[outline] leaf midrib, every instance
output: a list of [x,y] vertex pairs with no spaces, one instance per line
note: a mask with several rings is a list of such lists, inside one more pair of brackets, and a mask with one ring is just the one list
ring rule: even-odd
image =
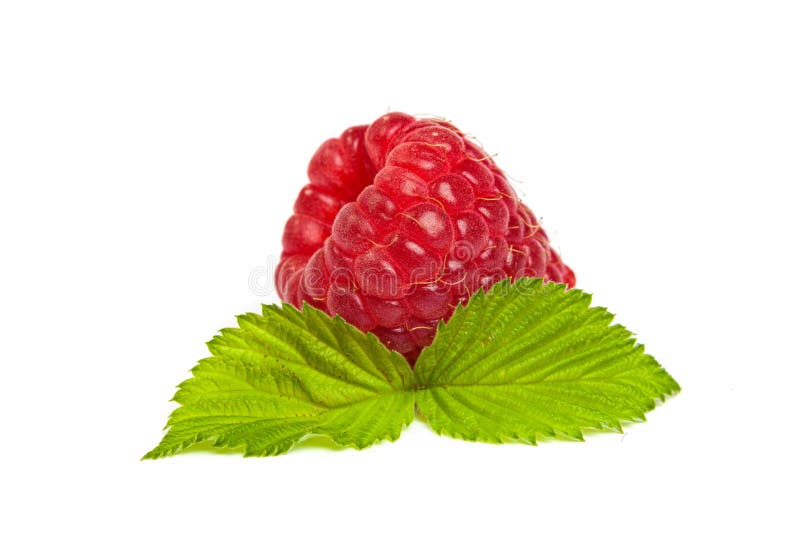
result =
[[590,379],[581,377],[572,379],[542,380],[527,382],[516,382],[510,383],[506,382],[500,383],[472,383],[429,384],[427,385],[420,384],[415,388],[418,390],[428,390],[438,388],[442,388],[446,389],[453,388],[471,388],[476,387],[480,388],[489,387],[507,387],[528,386],[546,384],[562,384],[585,383],[593,383],[608,384],[622,377],[622,375],[615,375],[611,376],[606,376],[594,377]]

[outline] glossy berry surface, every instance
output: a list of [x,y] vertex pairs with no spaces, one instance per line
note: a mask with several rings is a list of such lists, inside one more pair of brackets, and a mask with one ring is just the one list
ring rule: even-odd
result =
[[519,200],[502,171],[487,154],[450,123],[429,119],[418,119],[402,113],[388,113],[369,125],[348,128],[340,137],[325,141],[312,157],[308,169],[309,184],[302,188],[283,233],[283,252],[275,275],[279,297],[299,308],[304,301],[332,315],[338,314],[361,330],[373,332],[387,346],[403,354],[413,364],[421,348],[431,343],[439,319],[447,319],[459,302],[465,303],[479,287],[487,288],[502,279],[527,276],[574,285],[574,273],[560,259],[530,209]]

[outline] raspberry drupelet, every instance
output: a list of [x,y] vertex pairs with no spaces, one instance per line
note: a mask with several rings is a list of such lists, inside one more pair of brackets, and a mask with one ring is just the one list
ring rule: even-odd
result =
[[401,352],[413,365],[421,349],[431,343],[439,319],[448,319],[459,302],[465,303],[473,292],[506,278],[537,277],[574,286],[575,274],[560,259],[530,209],[519,200],[502,171],[487,154],[450,123],[429,119],[418,119],[402,113],[388,113],[371,124],[348,128],[340,137],[325,141],[312,157],[308,169],[309,184],[302,188],[283,233],[283,252],[276,273],[276,287],[282,299],[300,308],[304,301],[332,315],[337,314],[361,330],[372,332],[389,348]]

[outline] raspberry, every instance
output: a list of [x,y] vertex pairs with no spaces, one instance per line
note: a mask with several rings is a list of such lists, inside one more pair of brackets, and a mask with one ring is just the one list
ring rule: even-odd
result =
[[388,113],[371,124],[349,128],[338,138],[326,140],[313,155],[308,168],[309,184],[302,188],[283,234],[283,252],[275,275],[279,297],[299,308],[304,301],[332,315],[338,314],[363,331],[371,331],[388,347],[402,353],[413,365],[421,348],[431,343],[439,319],[448,319],[458,302],[465,303],[471,294],[502,279],[527,276],[574,285],[574,273],[560,259],[530,209],[519,200],[504,175],[488,155],[451,124],[431,119],[418,119],[402,113]]

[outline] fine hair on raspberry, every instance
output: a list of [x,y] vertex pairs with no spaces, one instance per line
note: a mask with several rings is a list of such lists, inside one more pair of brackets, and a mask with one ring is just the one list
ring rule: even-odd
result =
[[459,303],[466,303],[472,293],[507,278],[536,277],[574,287],[575,275],[551,246],[548,237],[529,208],[521,202],[495,161],[451,123],[394,112],[384,115],[371,124],[347,128],[339,137],[326,140],[313,155],[308,167],[309,182],[301,189],[283,233],[283,251],[275,274],[278,293],[283,300],[299,308],[305,302],[332,315],[338,315],[361,330],[374,333],[387,347],[402,353],[413,365],[421,349],[431,343],[439,320],[447,320]]

